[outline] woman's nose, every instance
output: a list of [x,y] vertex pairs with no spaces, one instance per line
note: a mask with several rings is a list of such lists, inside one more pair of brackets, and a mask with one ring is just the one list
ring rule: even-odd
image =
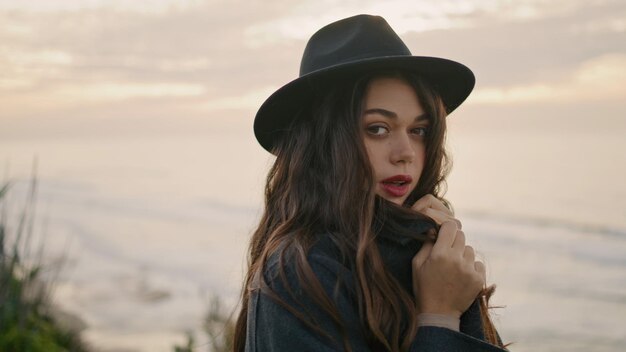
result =
[[394,139],[392,151],[391,156],[391,160],[393,164],[402,162],[409,163],[413,162],[416,154],[409,135],[404,133],[397,135]]

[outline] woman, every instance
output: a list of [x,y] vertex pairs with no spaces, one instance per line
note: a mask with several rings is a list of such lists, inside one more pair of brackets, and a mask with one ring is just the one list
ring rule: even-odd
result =
[[447,115],[463,102],[474,87],[474,76],[466,66],[445,59],[413,56],[383,18],[359,15],[333,23],[321,29],[309,40],[303,56],[299,78],[284,86],[266,100],[255,118],[255,134],[260,144],[277,157],[267,179],[264,215],[251,241],[249,264],[235,338],[235,351],[504,351],[486,311],[486,303],[494,288],[485,289],[485,269],[482,263],[474,260],[473,248],[466,246],[460,222],[456,220],[441,194],[448,168],[448,161],[444,148]]

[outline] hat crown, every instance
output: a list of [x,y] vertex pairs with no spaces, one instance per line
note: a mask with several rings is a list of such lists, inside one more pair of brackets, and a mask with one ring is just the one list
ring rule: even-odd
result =
[[300,77],[319,70],[342,64],[364,59],[391,56],[411,56],[411,52],[390,26],[385,19],[379,16],[363,15],[357,15],[330,24],[322,28],[314,34],[308,42],[302,57],[300,68]]
[[254,122],[254,134],[262,147],[272,153],[276,144],[290,129],[291,124],[297,116],[311,120],[315,115],[306,113],[307,106],[316,94],[326,91],[326,87],[341,82],[350,82],[369,72],[394,71],[409,72],[419,76],[428,82],[441,98],[447,113],[451,113],[465,100],[474,87],[475,77],[469,68],[457,62],[442,58],[423,56],[413,56],[405,44],[382,17],[367,15],[357,15],[330,24],[317,31],[308,42],[302,57],[299,78],[293,80],[280,88],[267,98],[257,112]]

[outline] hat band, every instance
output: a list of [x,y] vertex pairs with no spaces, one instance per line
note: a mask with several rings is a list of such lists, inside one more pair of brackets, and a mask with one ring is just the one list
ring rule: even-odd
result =
[[407,49],[406,51],[390,50],[384,50],[372,51],[364,53],[360,53],[359,55],[354,55],[337,60],[337,55],[327,55],[323,57],[318,57],[318,60],[313,62],[308,63],[302,62],[302,65],[300,69],[300,76],[302,76],[319,70],[328,68],[366,59],[393,57],[402,56],[411,56],[411,52]]

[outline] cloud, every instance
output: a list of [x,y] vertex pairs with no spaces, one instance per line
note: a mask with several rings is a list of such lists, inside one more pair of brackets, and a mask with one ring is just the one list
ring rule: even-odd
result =
[[[0,95],[0,104],[3,108],[3,114],[0,118],[8,118],[24,114],[28,115],[33,113],[41,115],[56,114],[60,111],[93,106],[101,109],[104,104],[109,104],[108,108],[112,108],[112,104],[117,104],[126,100],[143,99],[158,99],[163,104],[174,99],[199,97],[207,93],[203,85],[180,82],[155,82],[148,84],[132,82],[100,82],[80,85],[76,84],[66,84],[56,85],[48,89],[39,89],[34,97],[30,94],[18,93]],[[11,88],[23,88],[33,84],[28,81],[6,81],[0,80],[0,87]]]
[[0,91],[5,90],[13,90],[22,89],[30,87],[34,84],[34,81],[27,79],[16,77],[0,77]]
[[558,103],[601,102],[611,101],[622,102],[626,99],[626,55],[605,55],[585,62],[566,80],[550,84],[544,83],[478,89],[467,102],[471,104],[512,104],[545,102]]
[[150,13],[165,13],[169,11],[173,8],[185,8],[192,7],[201,2],[194,0],[143,0],[140,2],[121,0],[92,0],[88,1],[80,0],[60,0],[50,1],[28,0],[13,1],[11,0],[0,0],[0,10],[9,11],[20,11],[44,13],[51,13],[63,11],[75,11],[87,9],[93,10],[97,10],[105,8],[123,12]]
[[227,110],[244,109],[255,110],[279,87],[273,86],[272,86],[262,88],[253,90],[240,95],[213,99],[209,99],[208,101],[198,104],[197,107],[200,111],[208,111]]
[[[60,113],[68,106],[136,99],[148,104],[147,99],[180,99],[177,104],[189,104],[188,98],[200,99],[199,110],[255,106],[268,91],[267,87],[277,87],[295,78],[306,40],[317,28],[339,18],[363,12],[382,14],[401,35],[415,54],[447,57],[466,63],[477,75],[477,102],[501,104],[536,100],[548,95],[562,99],[574,96],[573,92],[565,93],[570,85],[585,86],[576,77],[584,65],[598,58],[626,53],[623,31],[626,6],[618,1],[557,0],[550,2],[535,0],[515,1],[480,0],[474,1],[448,0],[439,2],[398,0],[388,2],[323,0],[319,2],[250,1],[184,1],[179,6],[168,0],[154,0],[147,9],[121,1],[91,1],[89,6],[78,0],[51,3],[38,8],[35,1],[5,2],[0,1],[0,41],[0,89],[3,103],[26,112],[30,109]],[[605,87],[614,83],[599,84],[599,77],[594,86]],[[621,64],[603,62],[611,67]],[[96,104],[93,109],[107,108]],[[618,93],[605,93],[611,97]]]
[[73,58],[70,53],[58,50],[34,50],[36,51],[24,52],[8,52],[3,55],[3,60],[5,65],[14,66],[43,66],[48,65],[52,66],[61,65],[67,66],[73,64]]
[[604,1],[576,0],[553,0],[549,2],[541,0],[520,0],[516,1],[484,0],[469,1],[465,0],[443,0],[439,1],[417,0],[391,0],[382,2],[373,0],[360,1],[327,0],[314,2],[301,2],[293,6],[289,16],[274,18],[250,27],[246,30],[247,43],[253,47],[268,45],[287,39],[306,40],[319,28],[338,19],[364,13],[382,15],[400,35],[412,32],[480,27],[485,20],[509,23],[531,21],[539,19],[548,19],[583,11],[590,6],[608,3]]
[[599,31],[582,33],[577,29],[590,23],[605,22],[626,17],[626,4],[609,1],[601,4],[570,8],[566,6],[562,12],[554,11],[550,6],[542,16],[520,20],[506,20],[494,13],[474,13],[468,16],[473,25],[463,28],[407,33],[404,37],[409,47],[415,55],[424,55],[445,57],[465,63],[475,72],[477,79],[477,87],[507,87],[523,85],[548,84],[568,79],[581,64],[600,56],[616,54],[626,54],[626,42],[622,33],[613,31]]
[[[0,69],[10,75],[30,76],[41,85],[68,83],[78,78],[81,82],[107,80],[133,80],[143,83],[158,81],[187,81],[191,83],[211,85],[225,93],[234,93],[241,89],[242,84],[258,84],[262,86],[282,75],[280,71],[291,66],[297,72],[297,59],[302,49],[291,41],[278,43],[270,48],[249,49],[244,46],[247,28],[261,22],[286,15],[288,8],[277,2],[254,2],[242,7],[242,2],[235,1],[227,3],[217,2],[198,3],[195,7],[175,8],[165,14],[142,13],[114,10],[109,8],[51,12],[0,11],[0,22],[11,23],[10,30],[0,26]],[[40,70],[43,65],[37,67],[26,61],[17,64],[6,57],[19,53],[37,52],[43,50],[49,50],[67,53],[73,58],[73,64],[64,71],[61,81],[54,75],[50,77]],[[29,72],[18,72],[18,66],[26,66]],[[270,63],[264,67],[260,65],[264,63]],[[281,62],[286,57],[288,62]]]
[[71,98],[76,98],[77,100],[104,101],[149,97],[149,98],[172,97],[198,96],[204,94],[205,90],[203,86],[195,84],[177,83],[153,83],[149,84],[131,83],[119,83],[112,82],[108,83],[101,83],[85,86],[87,87],[68,86],[62,87],[54,92],[53,94],[60,97]]

